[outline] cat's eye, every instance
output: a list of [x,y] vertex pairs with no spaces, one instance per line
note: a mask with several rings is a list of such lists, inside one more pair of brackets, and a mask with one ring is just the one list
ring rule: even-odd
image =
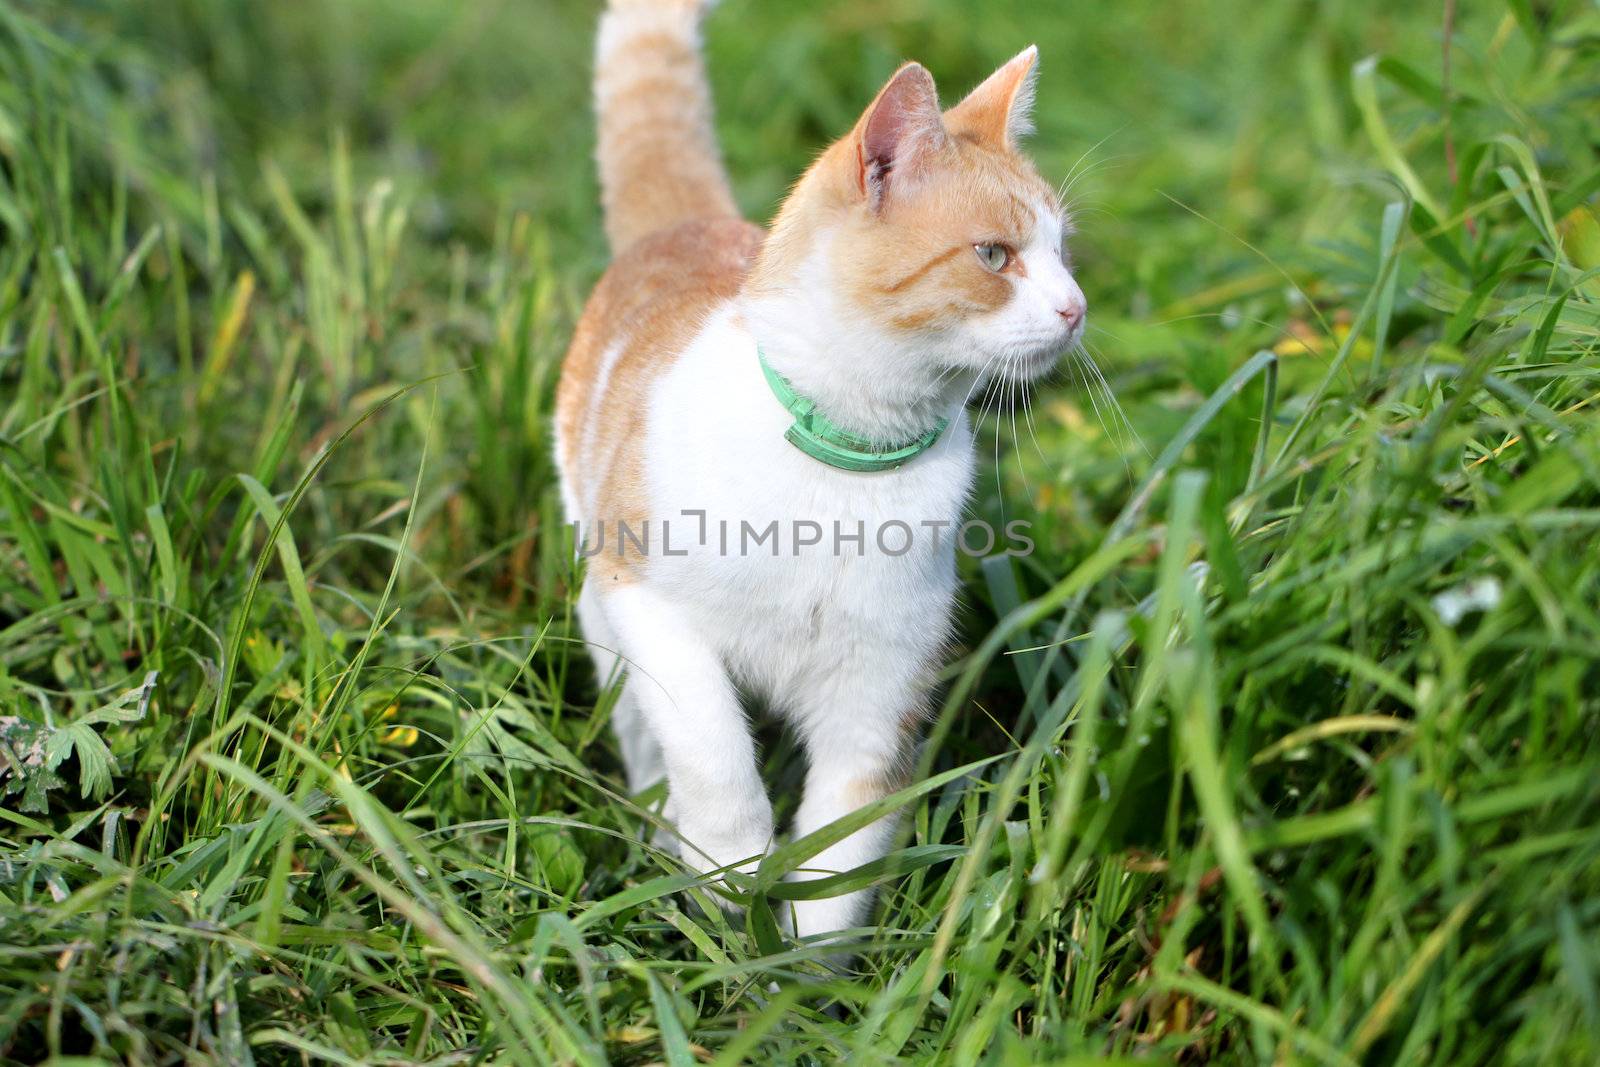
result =
[[974,244],[974,249],[979,259],[987,269],[996,272],[1002,271],[1010,263],[1011,253],[1003,244],[994,243]]

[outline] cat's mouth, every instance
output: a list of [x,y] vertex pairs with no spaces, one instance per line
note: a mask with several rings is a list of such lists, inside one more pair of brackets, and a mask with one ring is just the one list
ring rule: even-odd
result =
[[1031,380],[1045,376],[1076,347],[1081,344],[1086,331],[1084,322],[1081,318],[1078,322],[1032,351],[1015,360],[1013,374]]

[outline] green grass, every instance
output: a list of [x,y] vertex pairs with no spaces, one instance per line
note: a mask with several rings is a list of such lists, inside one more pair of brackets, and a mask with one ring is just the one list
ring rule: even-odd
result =
[[[112,1062],[1067,1063],[1093,1059],[1341,1064],[1585,1063],[1600,1059],[1600,115],[1600,14],[1580,0],[1462,4],[1444,83],[1441,12],[1410,4],[958,4],[953,0],[727,0],[708,31],[723,135],[743,203],[764,218],[819,144],[842,129],[902,55],[923,59],[953,96],[1030,40],[1045,57],[1036,152],[1048,175],[1073,179],[1095,351],[1128,421],[1068,369],[1023,418],[986,416],[979,515],[1034,518],[1037,554],[967,570],[960,647],[893,860],[847,880],[880,885],[879,929],[861,932],[853,972],[835,976],[769,924],[782,879],[815,845],[784,848],[748,886],[748,918],[724,918],[673,862],[641,844],[651,816],[622,794],[606,709],[571,620],[572,579],[545,440],[557,364],[583,295],[602,267],[586,97],[590,4],[0,0],[0,791],[0,1059]],[[764,734],[775,795],[797,791],[796,749]]]

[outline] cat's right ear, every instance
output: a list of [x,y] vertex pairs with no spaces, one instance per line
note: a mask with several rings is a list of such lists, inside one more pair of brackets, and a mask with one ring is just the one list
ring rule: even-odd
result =
[[1030,46],[1005,64],[974,90],[945,116],[949,129],[957,136],[966,135],[1004,151],[1014,151],[1019,140],[1032,130],[1030,116],[1035,94],[1038,54],[1037,46]]
[[918,63],[912,62],[902,66],[879,93],[858,124],[856,136],[858,189],[870,208],[877,210],[895,182],[908,179],[922,159],[945,143],[946,136],[934,81],[930,73]]

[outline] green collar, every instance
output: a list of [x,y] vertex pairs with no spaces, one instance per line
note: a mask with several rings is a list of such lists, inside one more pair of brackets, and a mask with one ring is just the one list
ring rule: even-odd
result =
[[946,427],[949,419],[941,418],[931,430],[909,442],[880,449],[868,441],[838,428],[817,410],[812,400],[800,395],[784,377],[772,368],[758,344],[757,355],[766,381],[779,402],[794,416],[795,421],[785,432],[785,438],[807,455],[838,469],[861,472],[874,472],[898,468],[934,445]]

